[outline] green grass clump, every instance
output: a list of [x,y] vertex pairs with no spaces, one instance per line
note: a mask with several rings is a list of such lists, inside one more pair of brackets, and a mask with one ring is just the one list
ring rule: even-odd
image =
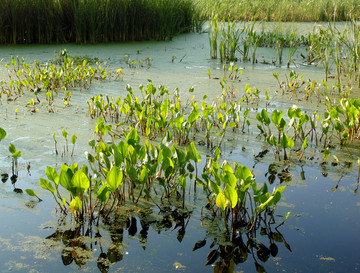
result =
[[196,26],[198,15],[192,0],[180,0],[176,1],[168,0],[1,0],[0,5],[1,14],[0,21],[0,44],[37,43],[64,43],[68,42],[89,43],[148,40],[152,39],[161,40],[171,39],[175,34],[192,31]]
[[218,15],[220,20],[252,20],[252,19],[268,21],[326,21],[333,20],[335,15],[335,19],[339,21],[347,20],[350,18],[359,18],[360,14],[360,2],[357,0],[345,0],[341,1],[325,0],[316,0],[318,1],[309,0],[225,0],[219,1],[215,0],[193,0],[202,10],[201,16],[206,19],[210,18],[215,5],[219,5]]

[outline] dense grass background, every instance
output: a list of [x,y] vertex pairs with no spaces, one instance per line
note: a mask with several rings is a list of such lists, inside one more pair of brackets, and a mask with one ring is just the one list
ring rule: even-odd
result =
[[91,43],[118,41],[132,41],[153,39],[158,40],[170,39],[176,34],[193,30],[199,17],[191,0],[70,0],[0,0],[0,44],[34,43],[62,43],[66,42]]
[[333,0],[0,0],[0,44],[39,43],[64,43],[68,42],[85,43],[92,43],[147,40],[151,39],[160,40],[170,40],[174,35],[196,29],[201,26],[201,20],[208,20],[215,8],[219,20],[248,20],[253,19],[269,21],[326,21],[333,20],[335,15],[336,20],[360,19],[360,0],[345,0],[341,1]]
[[218,12],[219,19],[232,20],[249,20],[254,17],[258,20],[273,21],[325,21],[334,20],[334,13],[337,21],[347,20],[351,18],[360,19],[360,0],[193,0],[196,5],[201,8],[201,17],[208,20],[215,6],[218,6]]

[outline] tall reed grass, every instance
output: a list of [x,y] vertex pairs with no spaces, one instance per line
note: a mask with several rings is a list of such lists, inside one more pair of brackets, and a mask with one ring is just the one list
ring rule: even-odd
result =
[[34,43],[62,43],[66,42],[89,43],[94,43],[118,41],[159,40],[171,39],[176,34],[190,31],[199,27],[199,15],[192,0],[64,0],[0,0],[0,44]]
[[[343,21],[360,17],[360,2],[357,0],[344,0],[340,1],[328,0],[246,0],[222,0],[219,6],[218,11],[219,20],[252,20],[254,17],[256,20],[273,21],[329,21],[334,19],[334,13],[336,21]],[[207,19],[211,17],[212,9],[220,2],[217,0],[193,0],[202,10],[202,18]]]

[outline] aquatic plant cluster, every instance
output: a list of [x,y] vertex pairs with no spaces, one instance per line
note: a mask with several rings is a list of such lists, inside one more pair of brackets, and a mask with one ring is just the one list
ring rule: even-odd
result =
[[[303,59],[303,63],[307,65],[323,66],[325,75],[324,84],[324,88],[327,88],[326,84],[329,77],[336,79],[335,88],[340,93],[345,90],[351,91],[353,83],[357,82],[360,87],[359,66],[359,58],[360,46],[359,42],[360,32],[360,28],[355,19],[349,20],[343,30],[339,30],[334,23],[329,22],[326,26],[314,27],[313,31],[301,36],[297,35],[296,29],[285,33],[278,29],[270,31],[260,30],[255,29],[256,21],[246,22],[238,24],[234,22],[230,23],[222,22],[218,22],[218,15],[215,9],[210,25],[209,32],[210,58],[217,59],[219,53],[221,62],[248,61],[252,61],[253,64],[259,62],[276,65],[281,67],[284,63],[284,52],[288,52],[287,67],[296,66],[294,59],[294,54],[300,51],[300,55]],[[259,60],[257,54],[258,47],[270,47],[276,49],[276,56],[271,60]],[[290,81],[298,75],[293,73],[290,76]],[[259,22],[257,27],[260,28],[263,22]],[[278,75],[274,74],[278,81]],[[347,88],[344,87],[346,82]]]
[[[290,166],[306,160],[306,153],[310,146],[321,151],[323,158],[319,164],[325,165],[328,157],[332,153],[341,174],[336,189],[342,177],[340,162],[332,150],[337,144],[344,146],[360,139],[360,98],[351,98],[352,86],[359,83],[358,45],[359,29],[355,21],[351,21],[342,33],[331,24],[299,38],[295,32],[287,34],[255,31],[255,20],[245,25],[242,31],[233,23],[227,24],[211,20],[209,39],[214,59],[218,53],[223,64],[224,76],[220,81],[221,95],[210,103],[205,95],[199,103],[192,96],[195,88],[189,88],[189,99],[181,99],[179,88],[171,92],[163,85],[155,87],[150,79],[136,91],[127,84],[125,96],[114,98],[105,94],[93,96],[87,101],[89,117],[97,120],[94,139],[89,142],[89,149],[86,154],[87,164],[80,166],[77,162],[70,165],[63,164],[59,171],[49,165],[46,169],[46,178],[40,178],[40,186],[51,193],[57,205],[57,210],[66,218],[72,218],[77,226],[97,227],[100,222],[112,224],[122,209],[130,204],[137,206],[140,202],[147,201],[158,213],[169,213],[169,206],[185,217],[190,217],[191,209],[186,201],[189,194],[186,189],[203,190],[207,197],[207,205],[202,208],[202,222],[216,222],[226,244],[213,243],[205,264],[215,264],[228,268],[247,259],[243,239],[247,240],[246,247],[253,255],[256,267],[260,270],[262,266],[255,258],[255,251],[261,263],[276,255],[277,247],[274,243],[275,237],[290,249],[284,238],[272,229],[282,225],[289,215],[276,224],[276,207],[286,186],[279,186],[272,191],[268,190],[268,183],[273,185],[275,174],[279,176],[280,183],[286,181],[286,177],[280,178]],[[64,49],[49,63],[26,64],[23,58],[13,57],[7,66],[9,81],[1,81],[1,93],[8,103],[27,92],[35,95],[26,105],[32,113],[38,112],[37,106],[46,104],[47,112],[54,112],[56,94],[64,93],[64,106],[71,106],[72,93],[79,89],[89,89],[93,81],[112,78],[122,79],[122,68],[110,73],[97,59],[82,57],[71,57]],[[274,47],[276,51],[275,67],[282,65],[282,49],[288,47],[289,54],[288,67],[293,64],[293,53],[302,47],[303,60],[306,65],[320,65],[324,67],[325,78],[321,84],[310,80],[306,82],[293,69],[283,78],[277,73],[273,74],[282,95],[298,96],[303,93],[303,100],[316,99],[325,105],[324,111],[307,112],[294,105],[285,111],[270,107],[270,98],[267,90],[264,101],[258,89],[246,85],[242,93],[233,86],[242,80],[238,61],[257,63],[256,48],[262,46]],[[266,148],[254,157],[255,161],[270,151],[283,170],[269,166],[269,182],[258,184],[252,170],[236,162],[231,164],[221,160],[226,135],[235,133],[243,135],[257,133]],[[125,55],[125,64],[131,69],[150,68],[153,61],[150,57],[138,62]],[[22,154],[11,144],[9,150],[13,159],[14,192],[23,192],[15,186],[17,171],[17,158]],[[267,247],[256,240],[258,229],[268,236],[271,244]],[[62,135],[66,142],[62,156],[68,153],[68,133],[63,129]],[[204,160],[198,151],[199,146],[206,146],[208,155]],[[100,264],[105,265],[111,263],[112,257],[103,254]],[[73,156],[77,137],[75,133],[71,138]],[[35,191],[26,188],[28,194],[41,200]],[[194,250],[204,246],[205,242],[201,240],[195,244]],[[142,215],[131,215],[130,225]],[[186,226],[184,222],[178,236],[182,238]],[[56,137],[54,132],[55,153],[58,154]],[[336,76],[331,78],[332,67],[335,67]],[[221,33],[218,52],[217,32]],[[6,134],[4,130],[0,130],[0,135],[3,139]],[[211,70],[207,76],[212,79]],[[46,95],[43,103],[41,95]]]
[[[59,171],[50,166],[46,168],[46,178],[40,178],[40,186],[51,193],[57,205],[57,210],[64,216],[70,215],[77,225],[92,227],[102,222],[110,224],[116,219],[120,209],[130,203],[135,205],[145,200],[157,208],[160,213],[168,213],[169,205],[185,216],[190,215],[191,210],[186,202],[187,190],[192,183],[195,191],[200,187],[206,192],[208,202],[203,217],[204,221],[220,218],[219,229],[225,231],[224,236],[235,241],[242,240],[242,233],[247,234],[249,240],[253,241],[258,228],[273,225],[275,221],[275,209],[286,186],[282,186],[270,192],[266,183],[259,185],[251,171],[245,166],[237,163],[231,164],[225,161],[220,161],[221,149],[226,131],[244,127],[247,114],[241,113],[241,102],[248,103],[252,101],[250,87],[247,95],[238,103],[232,104],[228,102],[227,91],[215,102],[209,105],[204,96],[201,106],[191,98],[183,106],[177,89],[172,95],[164,85],[155,88],[150,80],[146,86],[140,85],[141,100],[135,96],[131,86],[127,86],[127,94],[124,100],[118,98],[115,102],[111,97],[99,95],[93,97],[88,101],[90,117],[98,119],[94,132],[96,138],[89,141],[89,151],[85,154],[88,164],[80,166],[77,162],[70,165],[63,164]],[[74,87],[87,89],[93,79],[102,80],[110,74],[97,63],[94,69],[90,66],[91,60],[78,57],[71,58],[65,50],[59,53],[51,64],[43,65],[37,62],[32,65],[26,64],[22,58],[11,58],[11,64],[7,65],[10,83],[4,82],[2,93],[7,95],[7,103],[27,92],[35,95],[36,101],[40,103],[40,94],[45,94],[45,98],[51,102],[48,106],[53,107],[54,98],[61,89],[67,94],[69,88],[74,91]],[[205,166],[201,172],[198,166],[202,159],[193,140],[198,140],[198,145],[207,145],[213,156],[207,157]],[[215,263],[220,257],[222,247],[221,244],[209,253],[207,264]],[[261,256],[263,251],[270,255],[266,247],[260,246],[254,241],[250,251],[256,251],[265,262],[266,258]],[[15,159],[22,155],[11,143],[9,149]],[[68,151],[68,133],[63,129],[62,134],[66,142],[63,155]],[[37,193],[31,189],[25,189],[26,193],[41,200]],[[78,137],[73,134],[71,140],[73,151]],[[233,255],[244,255],[234,254],[241,250],[234,244]],[[58,154],[56,137],[54,132],[55,153]],[[111,257],[103,256],[104,263],[111,261]],[[6,132],[1,128],[1,138],[6,137]],[[236,263],[246,260],[243,256]],[[205,135],[199,141],[197,135]],[[185,225],[182,230],[179,236],[185,232]],[[240,123],[240,112],[244,122]],[[188,93],[195,92],[192,87]],[[198,243],[195,249],[202,247]],[[211,137],[215,132],[216,138]],[[66,105],[70,105],[69,98]],[[19,192],[23,190],[14,188]]]
[[160,40],[171,40],[174,35],[194,30],[198,25],[197,13],[193,3],[189,0],[172,1],[168,0],[144,0],[138,1],[116,0],[62,0],[58,1],[52,0],[5,0],[0,2],[1,17],[0,24],[0,44],[58,43],[91,43],[147,40],[151,39]]
[[6,96],[6,102],[14,101],[25,92],[29,92],[34,94],[35,98],[31,99],[27,104],[31,112],[36,112],[38,104],[45,105],[38,96],[43,92],[46,96],[46,107],[49,112],[54,112],[55,106],[54,100],[57,93],[62,92],[65,96],[63,99],[64,104],[68,107],[71,103],[72,92],[68,90],[71,88],[89,89],[93,80],[102,80],[113,77],[117,79],[122,77],[122,68],[110,73],[95,60],[90,59],[86,57],[81,58],[77,56],[73,58],[68,55],[67,50],[61,50],[53,60],[47,63],[41,64],[36,60],[33,65],[29,65],[23,58],[15,57],[11,56],[11,63],[5,65],[8,70],[8,81],[0,80],[0,103],[3,103],[2,96]]
[[[205,193],[206,203],[201,209],[201,223],[206,229],[210,224],[218,229],[222,240],[212,238],[213,230],[209,230],[205,238],[195,243],[193,251],[205,246],[206,240],[213,239],[205,265],[213,264],[218,272],[231,271],[238,264],[246,261],[251,252],[257,272],[266,272],[260,263],[278,255],[277,242],[292,250],[278,229],[289,218],[290,212],[278,222],[277,206],[286,187],[288,168],[306,161],[306,152],[311,148],[320,153],[319,165],[326,166],[326,159],[332,154],[341,176],[333,190],[336,190],[343,175],[340,162],[335,151],[360,140],[360,98],[351,96],[354,85],[360,86],[359,41],[360,29],[355,21],[350,21],[342,32],[331,23],[299,38],[294,31],[289,33],[256,31],[256,20],[240,24],[220,22],[218,14],[213,12],[209,33],[210,55],[215,60],[219,55],[225,77],[219,80],[222,93],[212,102],[205,95],[200,102],[195,100],[193,86],[189,90],[188,98],[181,97],[179,88],[171,92],[163,85],[155,86],[150,79],[146,85],[141,84],[138,91],[127,85],[123,96],[93,95],[87,102],[89,118],[95,119],[94,138],[89,141],[85,165],[77,163],[64,164],[58,169],[47,165],[44,178],[40,178],[40,187],[50,192],[56,203],[57,213],[66,221],[70,218],[76,228],[64,231],[61,226],[50,238],[62,238],[65,247],[61,257],[65,265],[74,261],[81,266],[87,262],[75,251],[67,249],[71,244],[89,252],[86,245],[78,238],[92,234],[92,229],[100,229],[100,223],[110,228],[118,225],[113,243],[117,244],[124,229],[128,229],[129,235],[137,233],[137,218],[143,227],[139,241],[144,246],[147,236],[147,230],[151,226],[155,229],[178,227],[177,239],[181,241],[192,212],[191,204],[187,201],[192,189],[194,193],[200,189]],[[27,92],[34,95],[27,105],[32,115],[45,105],[48,112],[55,112],[55,99],[61,91],[64,106],[71,106],[71,98],[76,89],[88,90],[93,82],[108,79],[122,79],[122,69],[111,72],[95,58],[70,56],[64,49],[51,62],[27,64],[23,58],[13,57],[7,66],[9,81],[0,80],[0,103],[9,103],[16,100]],[[276,72],[272,74],[282,96],[316,100],[325,107],[311,113],[295,105],[281,110],[273,106],[267,89],[262,97],[258,88],[246,85],[243,92],[239,92],[234,86],[241,81],[242,69],[236,61],[258,63],[257,51],[258,47],[273,47],[277,53],[272,62],[274,68],[283,66],[283,52],[288,52],[287,69],[291,66],[284,78]],[[255,156],[253,169],[236,162],[223,161],[227,136],[242,135],[257,135],[258,140],[263,142],[263,150]],[[315,65],[324,67],[324,79],[321,83],[303,80],[304,76],[297,74],[294,53],[300,51],[305,65]],[[274,155],[275,163],[269,164],[268,182],[260,183],[254,173],[255,163],[267,153]],[[105,253],[101,250],[97,265],[102,272],[107,272],[112,264],[122,259],[122,254],[116,251],[117,246]],[[17,160],[22,154],[10,143],[9,148],[12,161],[11,181],[17,194],[23,191],[15,186],[17,175]],[[124,63],[132,70],[150,68],[154,60],[150,57],[135,61],[126,54]],[[69,153],[68,132],[63,128],[62,133],[65,143],[61,157]],[[144,221],[149,212],[160,215],[157,220]],[[77,137],[74,133],[70,139],[73,157]],[[279,176],[279,185],[270,192],[269,187],[275,181],[275,175]],[[26,189],[26,193],[42,201],[34,190]],[[55,132],[53,136],[55,153],[59,154]],[[268,246],[258,239],[259,234],[269,240]],[[0,141],[6,137],[6,131],[0,127]],[[199,148],[206,151],[206,156],[200,156]],[[126,212],[129,204],[137,209]],[[209,81],[214,79],[208,69]],[[3,182],[9,178],[2,175]],[[145,208],[139,205],[146,202]]]

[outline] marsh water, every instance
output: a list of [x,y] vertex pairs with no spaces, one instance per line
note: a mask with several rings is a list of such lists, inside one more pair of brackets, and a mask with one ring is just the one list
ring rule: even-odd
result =
[[[165,217],[156,208],[144,204],[144,217],[137,213],[142,207],[129,206],[123,210],[134,216],[119,219],[119,224],[110,226],[103,223],[89,231],[86,226],[78,230],[72,221],[62,219],[50,194],[39,187],[39,177],[45,177],[46,166],[51,166],[58,170],[63,162],[86,164],[84,152],[88,150],[88,140],[94,138],[94,129],[97,121],[89,118],[87,102],[91,96],[100,94],[124,97],[126,93],[126,85],[130,84],[135,91],[140,84],[146,85],[150,78],[155,86],[163,84],[170,90],[178,88],[183,100],[189,99],[188,89],[194,86],[193,98],[200,103],[205,94],[209,102],[222,94],[220,81],[226,72],[219,60],[210,59],[208,33],[191,33],[176,37],[169,42],[144,42],[98,45],[56,45],[0,46],[0,79],[7,80],[7,70],[4,65],[11,61],[10,56],[24,57],[26,62],[31,63],[36,60],[42,63],[52,60],[55,54],[65,47],[71,56],[85,56],[97,59],[111,70],[122,68],[125,73],[122,80],[107,80],[94,83],[89,90],[72,90],[71,106],[65,108],[61,91],[55,98],[55,113],[49,113],[44,105],[38,104],[35,114],[26,104],[34,95],[26,93],[13,102],[6,102],[4,97],[0,106],[1,127],[6,130],[7,136],[0,144],[0,174],[11,174],[11,156],[8,150],[9,143],[13,143],[22,153],[18,163],[18,178],[15,184],[8,179],[0,184],[0,272],[98,272],[102,266],[99,260],[105,252],[111,263],[109,272],[217,272],[215,267],[205,265],[211,244],[218,237],[216,229],[202,217],[201,204],[207,203],[200,187],[195,194],[192,189],[187,197],[191,217],[180,217],[175,210]],[[293,159],[286,169],[269,153],[261,157],[254,157],[267,148],[266,140],[257,138],[258,132],[254,116],[249,130],[226,135],[222,158],[231,162],[238,162],[252,169],[259,184],[269,180],[269,166],[277,166],[282,171],[276,172],[270,186],[288,185],[277,208],[278,220],[291,210],[289,218],[277,231],[281,238],[271,239],[260,234],[257,239],[267,246],[271,243],[277,245],[278,253],[262,264],[267,272],[355,272],[360,270],[360,237],[358,232],[360,225],[360,200],[357,194],[359,144],[358,140],[334,151],[340,159],[343,177],[336,188],[340,176],[339,167],[335,164],[320,164],[324,157],[317,147],[310,148],[301,164]],[[269,109],[287,109],[295,104],[308,113],[324,109],[322,102],[314,98],[306,101],[302,92],[282,95],[273,73],[277,72],[282,79],[292,70],[308,79],[320,82],[324,76],[322,67],[304,65],[299,49],[294,56],[295,64],[290,67],[273,65],[274,48],[258,48],[258,63],[244,62],[237,63],[241,70],[240,81],[228,81],[240,97],[246,85],[260,90],[260,101],[264,101],[265,90],[269,90],[270,100]],[[234,267],[234,272],[255,272],[257,257],[250,255]],[[73,157],[70,152],[64,152],[65,141],[61,134],[62,129],[78,136]],[[125,63],[126,55],[135,60],[153,59],[150,65],[131,68]],[[24,193],[15,192],[15,188],[23,190],[33,188],[44,201],[40,202]],[[205,247],[193,251],[194,245],[205,238]],[[55,131],[58,143],[59,155],[55,154],[53,135]],[[204,147],[198,147],[203,158],[212,152]],[[312,29],[313,24],[302,24],[301,29]],[[183,222],[182,229],[176,226],[177,221]],[[359,90],[354,90],[353,96],[359,97]],[[76,242],[65,239],[79,237]],[[71,254],[76,248],[76,258]],[[297,158],[294,151],[292,157]]]

